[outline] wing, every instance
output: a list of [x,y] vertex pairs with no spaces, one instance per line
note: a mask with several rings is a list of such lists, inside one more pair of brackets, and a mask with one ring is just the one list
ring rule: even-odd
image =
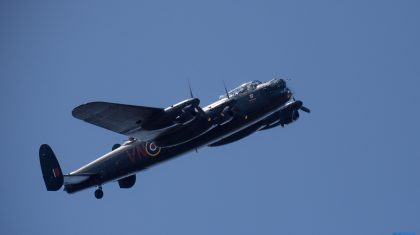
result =
[[129,134],[142,128],[142,124],[163,115],[164,113],[164,109],[151,107],[138,106],[103,102],[93,102],[81,105],[72,110],[73,117],[103,128],[122,134],[131,136]]

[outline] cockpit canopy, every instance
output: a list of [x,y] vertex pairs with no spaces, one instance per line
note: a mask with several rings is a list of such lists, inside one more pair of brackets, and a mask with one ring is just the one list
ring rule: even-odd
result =
[[[256,90],[257,86],[260,84],[262,84],[262,82],[258,80],[256,80],[249,82],[245,83],[234,89],[228,92],[229,97],[232,97],[241,94],[250,92]],[[219,100],[222,99],[227,98],[227,96],[226,94],[219,96]]]

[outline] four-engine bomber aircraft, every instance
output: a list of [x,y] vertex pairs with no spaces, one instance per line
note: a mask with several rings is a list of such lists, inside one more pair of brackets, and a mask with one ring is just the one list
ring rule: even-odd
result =
[[118,181],[119,188],[130,188],[136,183],[136,172],[203,146],[218,146],[228,144],[241,139],[257,131],[290,124],[299,118],[298,109],[310,113],[309,109],[303,106],[302,101],[296,101],[283,79],[274,79],[267,82],[254,81],[246,83],[221,96],[219,100],[203,108],[199,107],[200,99],[194,98],[190,89],[191,98],[173,105],[165,109],[103,102],[92,102],[78,106],[71,112],[74,117],[84,121],[130,137],[123,145],[117,144],[113,146],[112,151],[75,171],[68,174],[63,174],[57,159],[51,148],[47,144],[40,145],[39,156],[44,181],[48,191],[58,191],[64,184],[64,190],[68,193],[73,193],[91,187],[98,187],[95,191],[95,197],[99,199],[103,197],[102,185],[111,181]]

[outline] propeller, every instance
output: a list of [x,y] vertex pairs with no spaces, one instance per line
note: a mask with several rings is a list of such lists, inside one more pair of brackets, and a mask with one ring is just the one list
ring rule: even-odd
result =
[[[307,113],[310,113],[310,109],[304,106],[303,107],[303,102],[301,101],[300,100],[301,104],[299,108],[301,110]],[[293,97],[294,102],[295,100],[295,98]]]
[[308,113],[312,112],[310,110],[310,109],[304,106],[303,105],[300,109],[305,112]]
[[[194,106],[192,110],[191,114],[195,116],[198,113],[202,115],[204,115],[205,114],[203,110],[198,106]],[[192,99],[194,98],[194,97],[191,85],[190,79],[187,79],[189,90],[191,100]],[[185,113],[186,111],[183,109],[182,111]]]
[[194,98],[191,86],[190,80],[188,78],[187,80],[189,88],[190,96],[192,98]]
[[[299,108],[301,110],[307,113],[310,113],[311,112],[310,109],[304,106],[303,107],[303,102],[302,101],[298,101],[302,103],[301,104]],[[293,101],[297,101],[296,100],[293,95]]]
[[224,80],[223,79],[223,83],[226,94],[228,99],[230,99],[230,98],[226,85]]

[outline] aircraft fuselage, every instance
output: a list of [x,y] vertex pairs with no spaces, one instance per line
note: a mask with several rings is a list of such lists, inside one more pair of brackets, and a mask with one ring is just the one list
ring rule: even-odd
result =
[[[251,93],[247,93],[242,96],[231,98],[236,100],[235,106],[239,114],[235,115],[231,121],[222,125],[216,125],[203,134],[182,144],[170,147],[161,148],[152,143],[145,142],[134,139],[128,141],[118,148],[108,153],[94,161],[71,173],[75,175],[94,172],[96,175],[85,181],[78,184],[69,184],[65,185],[65,190],[69,193],[76,192],[97,185],[102,185],[107,182],[123,178],[156,164],[173,158],[206,145],[213,143],[246,128],[263,120],[277,111],[290,99],[290,92],[267,88],[261,88]],[[203,109],[210,114],[212,107],[210,105]],[[210,122],[213,120],[205,120]]]
[[135,184],[137,172],[204,146],[218,146],[231,143],[247,136],[259,130],[264,130],[272,128],[278,125],[284,126],[297,120],[299,116],[298,109],[309,113],[309,109],[303,106],[301,101],[295,101],[291,92],[286,86],[285,80],[279,79],[274,79],[264,83],[257,81],[246,83],[227,93],[217,101],[203,108],[199,107],[199,99],[193,98],[180,102],[165,109],[117,104],[102,102],[93,102],[78,106],[73,111],[73,116],[92,124],[129,136],[129,140],[121,145],[114,145],[113,150],[99,158],[67,175],[63,175],[56,157],[51,148],[47,144],[40,146],[40,163],[46,187],[50,191],[56,191],[64,185],[64,190],[70,194],[88,188],[96,186],[95,197],[103,198],[102,185],[111,181],[118,181],[120,188],[130,188]]

